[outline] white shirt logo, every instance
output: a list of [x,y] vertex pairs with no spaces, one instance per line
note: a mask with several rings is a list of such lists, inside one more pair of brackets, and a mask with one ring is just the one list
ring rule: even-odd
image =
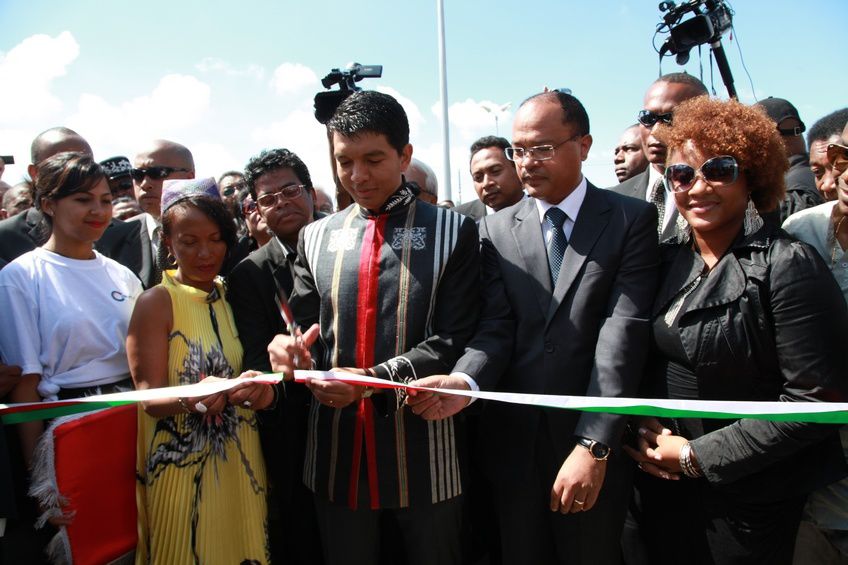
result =
[[391,245],[394,250],[401,250],[408,243],[413,250],[423,250],[426,246],[426,227],[414,227],[412,228],[394,228],[393,237]]
[[358,230],[351,228],[342,228],[342,229],[331,230],[328,247],[328,251],[332,252],[345,251],[349,251],[354,249],[358,236]]

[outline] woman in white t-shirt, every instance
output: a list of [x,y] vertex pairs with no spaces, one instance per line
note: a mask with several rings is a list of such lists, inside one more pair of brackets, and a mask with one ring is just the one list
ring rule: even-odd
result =
[[[60,153],[39,164],[35,188],[35,205],[43,214],[50,237],[44,245],[19,257],[0,271],[0,309],[5,319],[0,326],[0,362],[22,367],[22,381],[11,393],[12,402],[30,402],[45,399],[72,398],[102,392],[132,389],[126,355],[125,342],[129,320],[137,297],[142,291],[141,283],[130,270],[94,250],[93,243],[102,236],[112,218],[111,194],[104,171],[90,156],[77,153]],[[29,464],[34,445],[42,429],[41,422],[21,424],[24,454]]]

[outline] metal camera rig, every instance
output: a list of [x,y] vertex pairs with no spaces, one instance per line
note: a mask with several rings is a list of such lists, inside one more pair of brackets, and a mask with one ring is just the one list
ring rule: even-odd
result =
[[[709,44],[723,81],[730,97],[737,98],[732,75],[721,41],[723,34],[731,28],[733,12],[724,0],[690,0],[679,5],[672,1],[664,1],[659,4],[659,11],[666,12],[663,16],[663,22],[657,25],[657,33],[669,33],[659,52],[660,60],[666,55],[676,55],[677,64],[683,65],[688,62],[690,49],[703,44]],[[691,11],[693,18],[682,21],[685,15]]]
[[365,78],[377,78],[382,76],[382,65],[363,65],[354,62],[349,64],[343,69],[333,68],[321,81],[325,89],[330,89],[334,84],[339,84],[339,90],[317,93],[314,99],[315,117],[321,124],[326,124],[342,101],[355,92],[362,89],[355,84]]

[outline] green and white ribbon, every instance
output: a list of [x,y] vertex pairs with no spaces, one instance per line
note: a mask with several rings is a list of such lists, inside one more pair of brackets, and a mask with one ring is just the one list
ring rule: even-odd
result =
[[[848,424],[848,403],[755,401],[717,401],[550,395],[520,393],[411,387],[402,383],[371,377],[339,372],[313,371],[295,371],[295,380],[301,382],[307,379],[320,379],[337,380],[353,384],[382,388],[426,390],[442,394],[463,396],[478,399],[550,408],[628,415],[674,418],[750,419],[841,424]],[[101,395],[63,401],[11,404],[0,404],[0,416],[5,424],[10,424],[50,418],[102,408],[165,398],[184,397],[201,397],[228,390],[248,380],[269,384],[280,383],[282,374],[266,374],[248,379],[233,379],[178,386]]]

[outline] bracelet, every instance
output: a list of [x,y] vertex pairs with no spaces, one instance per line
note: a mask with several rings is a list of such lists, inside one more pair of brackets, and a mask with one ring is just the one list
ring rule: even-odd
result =
[[183,409],[186,413],[192,413],[192,412],[186,401],[186,399],[182,397],[178,397],[178,402],[179,404]]
[[690,478],[698,478],[702,476],[702,472],[698,469],[696,467],[692,457],[692,451],[690,443],[688,442],[680,449],[679,462],[684,475]]

